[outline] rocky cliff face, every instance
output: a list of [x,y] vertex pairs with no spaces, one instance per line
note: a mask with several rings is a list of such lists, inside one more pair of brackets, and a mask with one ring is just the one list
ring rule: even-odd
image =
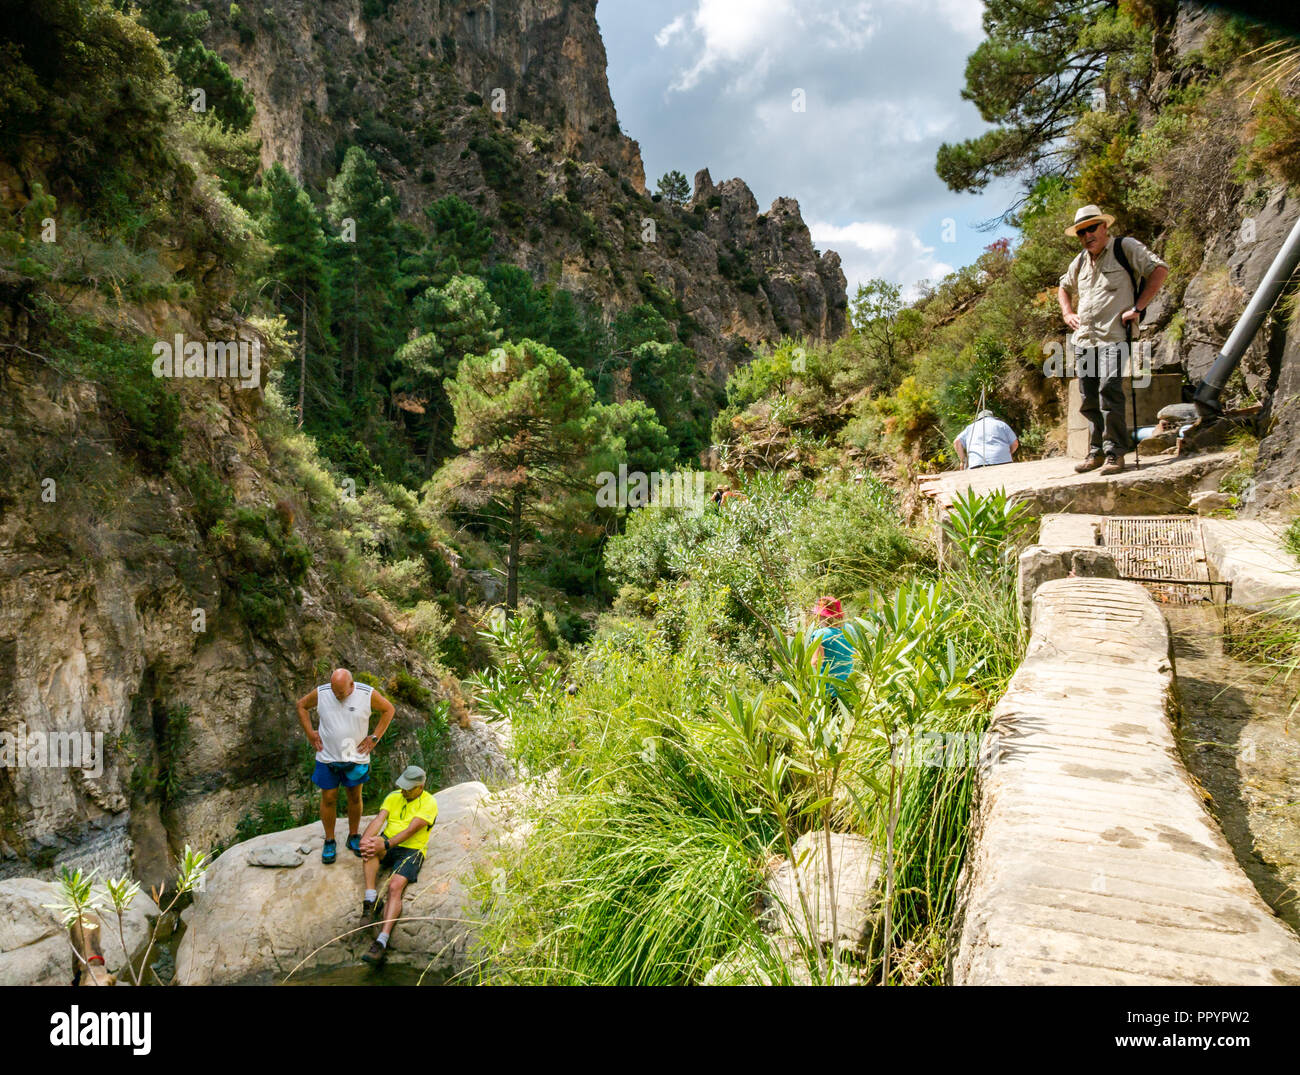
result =
[[427,203],[449,193],[465,198],[491,220],[500,256],[530,271],[534,277],[569,289],[608,313],[651,300],[678,322],[679,335],[720,379],[758,343],[793,334],[831,340],[844,331],[847,299],[837,256],[815,253],[795,201],[782,198],[761,216],[751,193],[739,179],[714,187],[705,171],[685,212],[648,197],[638,145],[622,133],[607,85],[605,50],[595,21],[595,0],[528,0],[308,3],[303,0],[268,0],[257,17],[216,14],[207,39],[254,93],[264,163],[278,161],[319,189],[333,174],[348,144],[363,144],[399,193],[404,215],[416,218]]
[[[300,788],[311,761],[292,704],[340,664],[387,679],[400,669],[435,695],[444,690],[380,604],[365,601],[326,572],[330,555],[292,475],[274,470],[258,425],[267,417],[261,392],[221,383],[183,386],[184,462],[165,478],[148,478],[118,446],[110,413],[94,382],[70,379],[32,356],[0,364],[0,748],[12,751],[0,767],[0,877],[44,875],[64,864],[157,882],[170,875],[169,856],[186,843],[204,849],[232,841],[237,821],[260,801],[287,798]],[[312,564],[281,626],[254,632],[239,609],[237,584],[224,574],[210,537],[200,532],[195,491],[179,476],[200,462],[248,510],[269,512],[287,495],[300,509],[288,526],[312,551]],[[451,779],[504,779],[510,769],[489,731],[475,722],[469,729],[453,728],[446,767]],[[405,765],[424,717],[400,700],[390,749]],[[183,322],[190,338],[222,338],[232,327]],[[29,343],[27,324],[0,324],[4,338]]]
[[[1199,383],[1209,369],[1300,214],[1300,201],[1286,185],[1258,175],[1236,182],[1230,174],[1251,120],[1251,94],[1242,90],[1225,99],[1224,112],[1209,117],[1204,151],[1199,160],[1190,161],[1180,181],[1188,186],[1222,193],[1205,201],[1203,218],[1193,222],[1205,239],[1193,258],[1194,270],[1182,279],[1174,277],[1149,310],[1148,323],[1156,370],[1182,370],[1191,384]],[[1300,491],[1300,319],[1289,313],[1285,293],[1250,345],[1224,399],[1234,405],[1263,404],[1258,427],[1261,438],[1255,490],[1242,508],[1245,515],[1295,509],[1292,494]],[[1164,69],[1155,76],[1152,95],[1157,100],[1179,86],[1180,64],[1205,47],[1214,29],[1226,16],[1195,4],[1181,4],[1173,24]],[[1174,232],[1149,238],[1164,244],[1167,258],[1172,245],[1187,237]]]
[[465,95],[478,95],[497,116],[527,120],[549,131],[564,155],[611,167],[643,193],[644,177],[637,143],[621,133],[606,79],[606,55],[595,17],[596,0],[429,0],[313,3],[308,0],[270,0],[245,17],[215,14],[211,39],[256,97],[265,164],[278,160],[301,177],[320,186],[336,169],[335,148],[366,121],[379,117],[404,137],[417,135],[429,144]]
[[[704,226],[679,260],[695,273],[677,278],[675,264],[663,258],[656,268],[656,278],[672,279],[676,288],[694,299],[687,312],[709,333],[736,337],[753,343],[802,332],[817,340],[834,340],[846,329],[845,280],[838,253],[816,251],[795,199],[777,198],[766,213],[760,213],[754,196],[742,179],[731,179],[715,186],[707,169],[697,172],[689,210],[704,220]],[[702,291],[694,281],[708,278],[709,258],[720,264],[729,254],[740,260],[742,273],[751,268],[762,281],[747,294],[743,274],[739,296],[728,296],[723,288]]]
[[[1200,270],[1191,279],[1181,302],[1185,325],[1180,342],[1171,348],[1193,384],[1204,377],[1300,214],[1300,202],[1279,186],[1260,191],[1264,199],[1236,207],[1241,215],[1234,228],[1231,222],[1212,237]],[[1258,427],[1262,436],[1255,489],[1245,506],[1247,515],[1294,507],[1291,493],[1300,491],[1300,343],[1300,320],[1285,317],[1283,299],[1262,327],[1241,361],[1237,402],[1257,400],[1263,404]]]

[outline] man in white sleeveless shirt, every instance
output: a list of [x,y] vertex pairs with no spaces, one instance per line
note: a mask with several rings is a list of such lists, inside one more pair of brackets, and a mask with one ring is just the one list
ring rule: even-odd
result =
[[[297,701],[297,718],[316,752],[312,780],[321,790],[321,817],[325,838],[322,861],[329,865],[336,860],[335,829],[339,785],[346,789],[349,835],[346,847],[361,857],[359,825],[362,811],[362,788],[370,774],[369,755],[384,735],[395,713],[393,705],[377,690],[365,684],[356,684],[347,668],[334,669],[329,683],[321,685]],[[368,729],[372,710],[379,712],[380,720],[373,733]],[[317,709],[318,728],[313,728],[309,712]]]

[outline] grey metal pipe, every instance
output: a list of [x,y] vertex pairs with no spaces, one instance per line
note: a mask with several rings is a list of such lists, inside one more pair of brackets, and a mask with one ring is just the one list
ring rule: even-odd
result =
[[1202,418],[1222,414],[1220,396],[1229,378],[1240,362],[1248,346],[1300,261],[1300,218],[1298,218],[1223,347],[1195,392],[1193,399]]

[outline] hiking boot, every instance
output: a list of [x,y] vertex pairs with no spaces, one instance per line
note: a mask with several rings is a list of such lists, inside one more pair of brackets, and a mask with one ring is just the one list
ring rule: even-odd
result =
[[386,947],[377,941],[373,942],[368,950],[362,957],[363,962],[376,968],[382,965],[386,957],[387,951]]
[[1095,452],[1090,454],[1086,459],[1075,465],[1074,470],[1077,473],[1085,473],[1096,469],[1102,465],[1104,460],[1101,452]]
[[325,864],[333,864],[336,859],[336,849],[337,845],[335,840],[325,840],[322,850],[322,862]]
[[375,906],[375,901],[363,899],[362,914],[362,918],[363,924],[373,921]]
[[1120,473],[1125,470],[1125,465],[1122,458],[1114,454],[1108,454],[1105,459],[1105,463],[1099,471],[1100,475],[1108,475]]

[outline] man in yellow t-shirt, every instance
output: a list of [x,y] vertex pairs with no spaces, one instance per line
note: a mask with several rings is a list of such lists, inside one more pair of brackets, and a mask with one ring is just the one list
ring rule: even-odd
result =
[[421,768],[411,765],[397,779],[398,788],[387,796],[361,839],[365,893],[363,901],[363,922],[376,916],[377,879],[380,869],[392,869],[381,932],[362,959],[377,967],[385,960],[389,939],[402,910],[402,895],[406,886],[417,881],[432,827],[437,817],[438,808],[436,798],[425,790],[426,774]]

